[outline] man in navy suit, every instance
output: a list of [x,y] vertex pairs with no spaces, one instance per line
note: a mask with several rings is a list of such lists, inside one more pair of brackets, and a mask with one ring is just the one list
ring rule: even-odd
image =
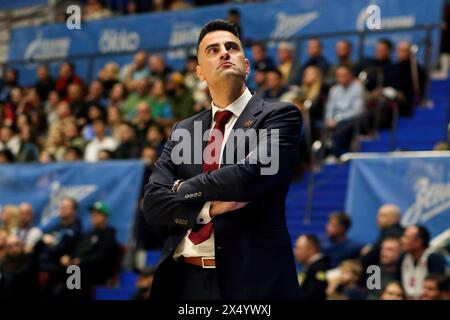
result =
[[[197,45],[198,59],[197,76],[208,84],[212,99],[212,108],[176,123],[145,189],[143,204],[144,217],[150,225],[167,226],[171,229],[154,276],[151,297],[162,299],[299,299],[299,290],[291,243],[285,220],[285,201],[292,175],[292,169],[298,159],[299,136],[302,122],[300,112],[292,105],[276,102],[266,102],[256,95],[252,95],[246,86],[245,81],[250,71],[249,63],[245,56],[236,28],[225,20],[214,20],[205,25],[201,31]],[[194,137],[190,144],[186,144],[186,132]],[[270,162],[263,156],[270,155]]]

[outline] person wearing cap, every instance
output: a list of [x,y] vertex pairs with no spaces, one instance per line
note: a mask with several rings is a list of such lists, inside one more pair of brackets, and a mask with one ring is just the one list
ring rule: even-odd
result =
[[90,290],[93,285],[101,285],[106,283],[111,274],[117,258],[118,252],[118,244],[116,238],[116,230],[108,225],[108,221],[110,216],[110,208],[103,202],[97,201],[89,207],[92,229],[83,235],[79,244],[76,248],[73,253],[61,257],[60,264],[64,267],[71,265],[79,265],[81,272],[81,286],[86,298],[90,298]]

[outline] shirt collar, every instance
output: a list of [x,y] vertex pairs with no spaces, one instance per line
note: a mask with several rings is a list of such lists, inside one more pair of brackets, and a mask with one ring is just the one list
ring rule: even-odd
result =
[[247,86],[243,94],[233,102],[229,105],[223,109],[218,107],[214,105],[214,102],[211,103],[212,107],[212,119],[214,119],[215,113],[218,111],[227,110],[231,112],[238,118],[252,97],[252,95]]

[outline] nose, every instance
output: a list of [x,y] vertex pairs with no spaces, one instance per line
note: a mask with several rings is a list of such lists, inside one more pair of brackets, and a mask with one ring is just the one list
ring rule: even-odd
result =
[[223,44],[220,48],[220,58],[224,60],[226,60],[230,58],[230,55],[227,49]]

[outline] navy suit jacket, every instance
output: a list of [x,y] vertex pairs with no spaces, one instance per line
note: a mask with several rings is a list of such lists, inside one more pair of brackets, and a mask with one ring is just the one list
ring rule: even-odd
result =
[[[292,175],[292,169],[298,159],[300,127],[302,123],[301,114],[295,106],[285,103],[265,101],[254,94],[234,125],[233,129],[279,129],[279,171],[273,175],[261,175],[262,162],[251,163],[246,152],[241,160],[236,157],[238,149],[248,145],[248,140],[244,138],[230,146],[230,138],[225,145],[223,157],[231,151],[240,162],[234,164],[222,163],[220,170],[203,173],[201,161],[196,164],[181,164],[175,165],[171,159],[171,151],[178,142],[173,140],[173,130],[144,190],[143,209],[145,219],[150,225],[169,226],[172,231],[164,247],[154,278],[152,289],[152,298],[171,298],[171,293],[180,282],[173,268],[174,264],[173,253],[189,228],[193,226],[200,211],[206,201],[250,201],[244,208],[216,216],[213,220],[214,226],[216,267],[221,294],[224,299],[299,299],[299,290],[290,237],[287,229],[285,217],[285,201]],[[212,111],[208,110],[176,123],[173,129],[184,129],[194,133],[194,120],[202,123],[203,132],[210,128]],[[186,180],[176,193],[169,191],[176,179]],[[207,143],[205,140],[202,144],[203,150]],[[267,140],[272,133],[268,132]]]

